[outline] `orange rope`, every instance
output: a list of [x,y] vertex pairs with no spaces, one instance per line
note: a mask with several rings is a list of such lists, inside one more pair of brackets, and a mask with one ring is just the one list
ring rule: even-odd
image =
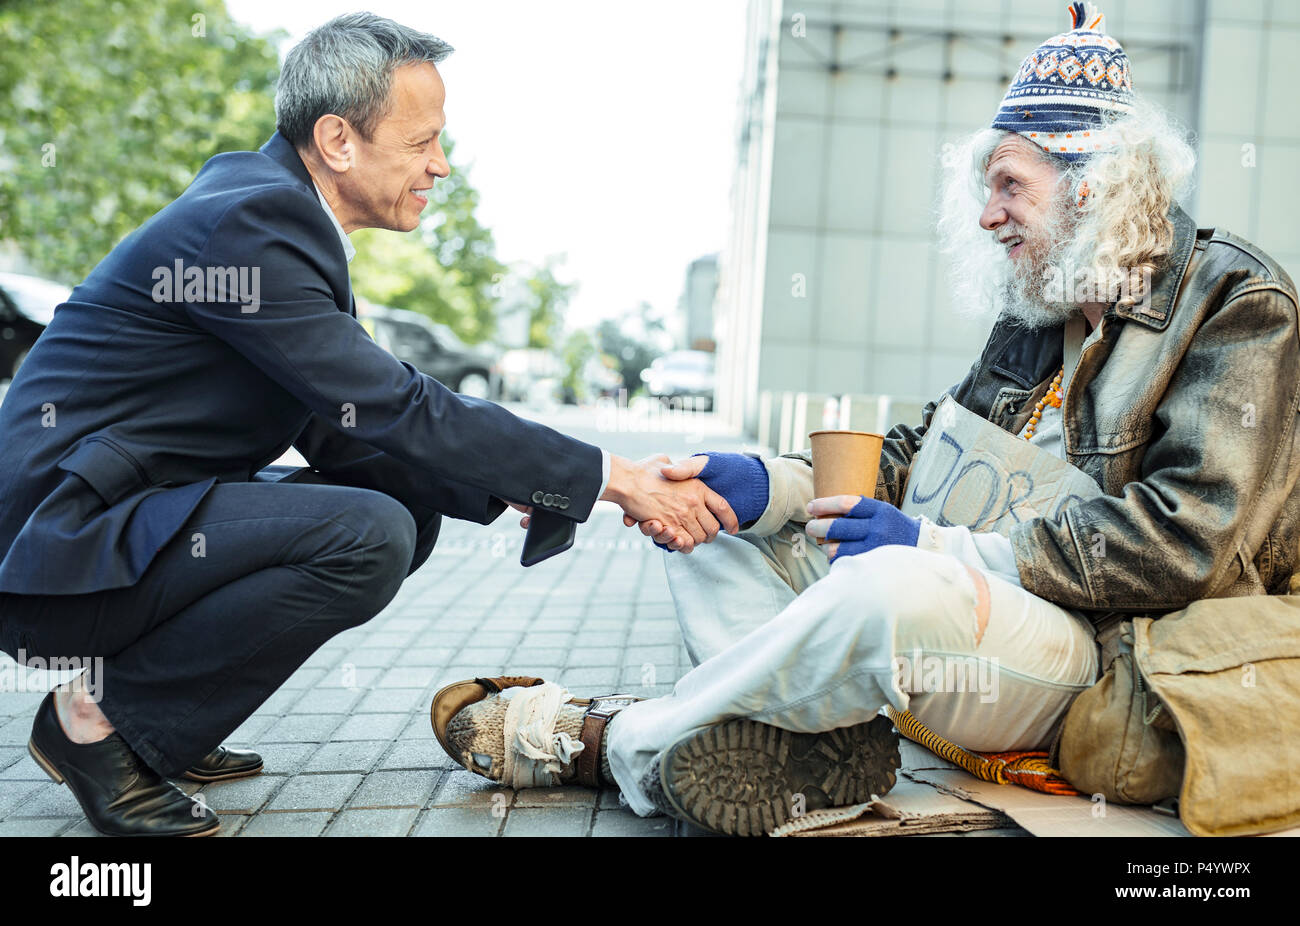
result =
[[942,758],[960,767],[981,780],[1002,784],[1010,783],[1045,793],[1060,795],[1077,795],[1081,794],[1048,762],[1048,753],[1043,751],[1018,751],[983,753],[965,749],[940,736],[919,721],[909,712],[900,712],[887,705],[885,711],[901,733]]

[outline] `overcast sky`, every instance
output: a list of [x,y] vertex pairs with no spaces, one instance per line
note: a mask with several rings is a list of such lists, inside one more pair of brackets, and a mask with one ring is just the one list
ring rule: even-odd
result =
[[232,16],[262,33],[278,26],[291,34],[280,55],[313,27],[342,12],[365,8],[443,38],[457,49],[440,67],[447,87],[446,115],[460,165],[469,164],[471,181],[481,193],[480,220],[494,232],[500,259],[540,261],[550,253],[567,253],[562,277],[581,284],[568,316],[571,324],[587,325],[646,299],[662,312],[675,308],[689,261],[724,247],[729,223],[729,190],[735,159],[735,128],[744,37],[744,0],[437,0],[372,2],[364,6],[333,0],[226,0]]

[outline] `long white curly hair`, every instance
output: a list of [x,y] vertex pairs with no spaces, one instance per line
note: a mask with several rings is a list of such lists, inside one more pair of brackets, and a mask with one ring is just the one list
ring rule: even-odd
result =
[[[1108,120],[1105,129],[1114,146],[1073,163],[1051,156],[1026,139],[1025,144],[1059,171],[1055,229],[1059,233],[1046,262],[1062,271],[1069,294],[1072,274],[1085,270],[1114,296],[1118,280],[1118,300],[1133,305],[1149,295],[1146,286],[1173,244],[1173,225],[1168,215],[1171,205],[1189,193],[1196,158],[1183,130],[1164,110],[1137,96],[1131,112]],[[1004,312],[1030,327],[1059,321],[1075,310],[1068,295],[1061,306],[1049,309],[1008,304],[1014,270],[1005,247],[978,224],[988,195],[983,179],[992,152],[1012,133],[984,128],[943,149],[944,176],[937,211],[938,238],[949,263],[955,311],[982,320]]]

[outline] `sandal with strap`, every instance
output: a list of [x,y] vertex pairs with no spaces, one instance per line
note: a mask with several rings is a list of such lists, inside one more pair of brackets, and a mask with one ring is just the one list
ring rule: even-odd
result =
[[608,721],[620,711],[643,698],[624,694],[578,699],[558,685],[533,676],[479,677],[447,685],[435,694],[430,711],[433,731],[446,753],[467,770],[514,788],[575,784],[595,788],[614,784],[603,756],[603,738]]

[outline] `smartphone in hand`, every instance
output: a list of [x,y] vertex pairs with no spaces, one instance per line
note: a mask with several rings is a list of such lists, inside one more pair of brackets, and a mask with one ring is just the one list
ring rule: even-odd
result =
[[550,557],[568,550],[573,544],[576,534],[577,521],[550,512],[535,510],[531,513],[529,525],[527,529],[520,561],[523,566],[527,567],[537,564]]

